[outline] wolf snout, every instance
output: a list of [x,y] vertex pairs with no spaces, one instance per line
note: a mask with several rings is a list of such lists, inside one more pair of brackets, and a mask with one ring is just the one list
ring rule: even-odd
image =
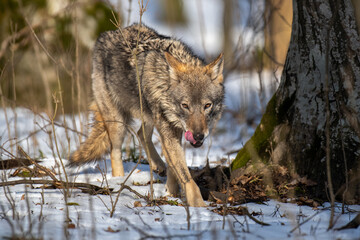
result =
[[204,138],[205,137],[203,133],[194,133],[194,134],[190,131],[186,131],[185,134],[185,139],[190,142],[190,143],[193,147],[197,148],[201,146],[202,146]]
[[192,135],[194,136],[193,137],[195,141],[194,142],[190,142],[191,145],[196,148],[201,147],[203,143],[204,138],[204,134],[200,133],[196,133]]
[[204,134],[200,133],[195,133],[193,137],[194,137],[195,141],[203,141],[204,139]]

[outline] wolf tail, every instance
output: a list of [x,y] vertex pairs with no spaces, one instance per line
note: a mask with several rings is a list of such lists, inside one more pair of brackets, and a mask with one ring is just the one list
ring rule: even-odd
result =
[[85,142],[81,143],[79,149],[74,152],[70,157],[68,166],[71,167],[81,165],[95,161],[100,160],[103,155],[109,152],[110,148],[110,140],[106,128],[104,120],[100,112],[96,103],[92,103],[90,107],[94,114],[95,123],[92,127],[91,132],[89,136]]

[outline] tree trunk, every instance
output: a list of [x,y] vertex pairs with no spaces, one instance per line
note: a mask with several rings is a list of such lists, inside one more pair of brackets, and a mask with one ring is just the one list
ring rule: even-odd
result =
[[[328,1],[322,0],[293,0],[293,19],[291,40],[279,87],[270,102],[260,124],[256,130],[254,135],[239,152],[232,164],[233,170],[243,166],[250,160],[258,158],[287,166],[294,175],[305,176],[317,183],[316,192],[319,197],[324,197],[327,190],[326,151],[330,154],[331,177],[334,187],[334,191],[352,193],[352,198],[360,192],[358,187],[352,191],[345,186],[349,178],[359,181],[360,137],[360,54],[360,44],[354,15],[354,11],[351,1],[345,0]],[[329,130],[326,130],[328,118]],[[329,114],[327,119],[327,110]]]

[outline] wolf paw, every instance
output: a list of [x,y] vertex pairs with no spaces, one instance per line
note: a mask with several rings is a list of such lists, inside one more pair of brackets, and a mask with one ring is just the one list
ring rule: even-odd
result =
[[152,168],[153,172],[157,173],[158,175],[162,177],[166,176],[166,169],[167,171],[165,164],[161,161],[163,160],[161,160],[157,162],[153,161],[152,164]]
[[166,175],[166,169],[161,169],[163,170],[159,169],[155,168],[157,169],[152,169],[154,170],[152,171],[161,177],[165,177]]
[[180,197],[180,189],[178,185],[176,184],[171,184],[173,185],[166,184],[166,194],[167,196],[176,197]]
[[204,201],[203,199],[199,188],[193,180],[185,184],[185,192],[187,204],[192,207],[205,207],[207,206]]

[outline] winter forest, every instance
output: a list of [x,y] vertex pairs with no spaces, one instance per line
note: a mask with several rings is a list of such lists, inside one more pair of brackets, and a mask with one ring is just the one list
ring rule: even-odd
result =
[[[360,2],[356,0],[85,0],[0,0],[0,239],[356,239],[360,238]],[[147,57],[153,53],[142,46],[145,33],[135,29],[131,39],[134,45],[124,40],[129,26],[135,24],[153,29],[163,38],[160,43],[175,42],[167,47],[159,46],[147,39],[151,47],[166,48],[153,68],[155,79],[161,75],[161,62],[169,77],[168,93],[173,85],[182,86],[183,82],[172,81],[181,74],[197,74],[190,64],[170,55],[170,49],[181,41],[204,65],[204,76],[210,76],[209,84],[203,86],[201,93],[214,94],[214,83],[225,89],[221,119],[214,119],[216,102],[204,102],[200,115],[193,114],[195,102],[181,102],[179,106],[155,112],[164,103],[147,101],[146,82]],[[126,133],[117,153],[111,127],[119,120],[113,112],[115,123],[105,119],[98,107],[94,107],[94,99],[109,96],[116,101],[128,101],[118,92],[108,93],[92,82],[99,75],[95,71],[95,44],[99,36],[105,31],[117,31],[125,47],[121,47],[112,39],[113,46],[121,51],[108,52],[114,59],[129,48],[131,58],[127,66],[133,67],[133,78],[137,87],[131,94],[140,99],[140,103],[127,106],[120,111],[136,108],[140,117],[129,124],[123,124]],[[83,154],[91,155],[104,148],[104,153],[97,160],[81,165],[73,165],[74,152],[90,137],[97,139],[91,148],[82,148]],[[212,123],[205,135],[175,125],[167,117],[167,111],[173,111],[181,124],[198,126],[206,120]],[[169,93],[171,100],[185,99],[185,92],[195,92],[195,87]],[[154,125],[146,134],[145,112],[150,107]],[[123,174],[117,175],[113,159],[119,156],[123,163]],[[179,148],[163,137],[172,134],[179,139]],[[166,169],[157,169],[156,157]],[[104,135],[93,135],[102,127]],[[118,74],[125,74],[118,62]],[[160,117],[167,125],[158,124]],[[108,144],[106,150],[100,137]],[[214,80],[214,71],[220,80]],[[186,118],[187,111],[194,115]]]

